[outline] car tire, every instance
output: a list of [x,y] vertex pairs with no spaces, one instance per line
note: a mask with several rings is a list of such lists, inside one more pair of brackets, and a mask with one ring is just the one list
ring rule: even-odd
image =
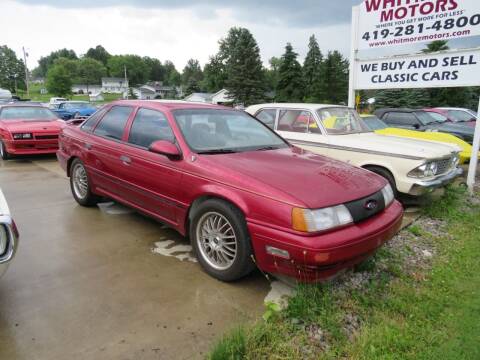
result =
[[81,160],[75,159],[71,165],[70,170],[70,185],[72,194],[76,202],[82,206],[89,207],[94,206],[100,201],[100,197],[92,193],[91,190],[90,180],[86,169],[84,165]]
[[219,280],[227,282],[235,281],[244,277],[253,271],[255,264],[252,258],[253,253],[249,234],[244,216],[236,207],[229,203],[218,199],[211,199],[205,201],[196,207],[190,217],[190,239],[198,260],[201,265],[206,272],[213,277]]
[[398,191],[396,187],[396,183],[394,178],[392,174],[388,170],[381,167],[372,166],[370,167],[366,167],[366,169],[376,174],[381,176],[387,180],[391,186],[394,193],[395,198],[398,198]]
[[0,143],[0,156],[2,160],[7,160],[11,158],[11,156],[8,152],[5,145],[1,140]]

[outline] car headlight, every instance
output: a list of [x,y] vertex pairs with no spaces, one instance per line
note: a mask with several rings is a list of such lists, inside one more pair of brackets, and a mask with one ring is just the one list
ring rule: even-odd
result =
[[292,209],[292,226],[294,230],[305,232],[318,232],[353,223],[353,219],[348,209],[343,205],[340,205],[332,207],[315,210],[296,208]]
[[459,165],[460,161],[460,157],[459,153],[455,153],[452,159],[452,166],[453,168],[457,168]]
[[385,204],[385,208],[387,208],[394,200],[394,192],[390,184],[388,184],[381,190],[384,200]]
[[33,137],[34,136],[30,133],[14,133],[13,136],[14,140],[21,140],[32,139]]
[[0,224],[0,255],[3,255],[5,252],[7,248],[8,241],[8,237],[7,232],[5,226]]
[[437,175],[438,169],[438,164],[436,161],[432,161],[424,164],[418,167],[411,171],[408,175],[409,177],[420,178],[432,177],[436,175]]

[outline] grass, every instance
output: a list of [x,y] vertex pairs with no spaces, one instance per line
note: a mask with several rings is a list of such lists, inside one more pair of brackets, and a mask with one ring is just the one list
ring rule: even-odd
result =
[[[55,96],[51,94],[41,94],[40,89],[45,86],[35,84],[31,84],[30,89],[30,96],[29,98],[33,101],[45,102],[49,102],[50,98]],[[100,104],[107,103],[112,101],[117,100],[122,98],[122,94],[116,94],[106,93],[102,95],[104,96],[104,101],[97,103]],[[73,95],[69,97],[70,100],[85,101],[89,101],[89,95]],[[19,96],[24,98],[28,98],[26,92],[19,90]]]
[[[463,190],[450,188],[442,200],[432,202],[424,211],[424,222],[420,221],[399,235],[408,242],[395,242],[402,246],[385,247],[372,259],[353,272],[332,283],[323,285],[300,285],[285,310],[249,326],[238,328],[232,333],[225,336],[212,350],[209,359],[334,359],[338,358],[355,359],[480,359],[480,206],[470,203]],[[414,256],[415,248],[428,245],[435,254],[430,260],[420,261]],[[433,223],[432,229],[423,229],[428,223]]]

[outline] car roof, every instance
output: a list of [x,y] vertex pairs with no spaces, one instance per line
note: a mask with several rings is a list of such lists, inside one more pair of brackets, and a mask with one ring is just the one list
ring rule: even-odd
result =
[[31,103],[27,103],[15,102],[17,103],[0,104],[1,109],[2,108],[13,107],[25,107],[40,108],[49,109],[48,107],[40,104]]
[[296,109],[304,109],[314,111],[324,108],[340,107],[341,108],[349,108],[343,105],[323,104],[301,103],[264,103],[262,104],[252,105],[246,109],[250,112],[255,112],[261,109],[266,108],[275,109],[279,108]]
[[217,105],[197,102],[190,102],[178,100],[118,100],[111,103],[113,105],[119,105],[140,106],[138,107],[145,106],[152,107],[161,110],[169,110],[169,111],[181,109],[212,109],[235,110],[234,108]]
[[387,113],[394,112],[405,112],[410,113],[420,111],[422,111],[422,109],[402,108],[382,108],[375,111],[374,114],[381,118]]

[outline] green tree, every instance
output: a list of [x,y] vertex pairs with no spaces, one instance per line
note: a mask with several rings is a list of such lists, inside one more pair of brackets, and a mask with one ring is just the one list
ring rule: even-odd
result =
[[99,45],[98,44],[95,48],[91,48],[86,52],[85,57],[87,57],[96,60],[100,62],[105,66],[107,65],[108,61],[108,60],[111,56],[103,46]]
[[431,53],[440,51],[444,51],[449,49],[448,42],[447,40],[437,40],[427,44],[426,48],[421,51],[424,53]]
[[56,96],[64,97],[71,94],[72,82],[71,75],[68,70],[64,65],[57,63],[50,67],[47,74],[46,81],[46,87],[48,92]]
[[18,59],[14,51],[6,46],[0,46],[0,87],[10,90],[10,91],[15,93],[18,88],[25,89],[25,67],[23,62]]
[[246,106],[252,104],[260,102],[264,99],[266,86],[262,62],[260,55],[260,50],[256,41],[250,31],[244,28],[239,28],[235,27],[230,29],[228,34],[225,39],[220,40],[220,48],[218,57],[225,66],[226,72],[226,78],[225,87],[234,101]]
[[185,95],[189,95],[194,92],[201,92],[201,82],[203,79],[203,73],[200,65],[198,60],[194,59],[189,59],[187,64],[183,70],[182,77],[182,83],[185,87]]
[[145,63],[149,68],[149,73],[148,80],[155,81],[164,81],[165,74],[165,70],[163,65],[162,64],[158,59],[154,58],[147,57],[143,57],[143,60]]
[[279,79],[276,96],[276,100],[280,102],[300,102],[303,100],[304,90],[302,68],[297,59],[298,54],[294,52],[291,44],[288,42],[285,48],[285,53],[282,57],[282,62],[279,71]]
[[204,77],[201,87],[206,91],[211,93],[215,93],[225,88],[227,77],[226,70],[225,66],[221,60],[218,56],[219,55],[210,57],[210,61],[205,65],[203,73]]
[[268,91],[276,93],[278,85],[279,79],[279,70],[282,63],[282,58],[272,57],[269,61],[269,67],[265,69],[265,76],[267,89]]
[[140,56],[134,55],[114,55],[108,60],[107,67],[111,76],[123,78],[125,73],[125,67],[127,72],[127,77],[131,86],[140,85],[144,84],[148,80],[150,68],[143,60]]
[[87,85],[87,91],[89,85],[96,84],[101,84],[101,78],[106,76],[107,72],[106,67],[100,61],[87,57],[78,60],[77,71],[75,82]]
[[55,60],[59,58],[65,58],[75,60],[79,59],[78,58],[74,50],[70,50],[65,48],[50,53],[48,56],[42,57],[38,60],[39,65],[33,72],[34,76],[45,77],[50,67],[54,65]]
[[181,75],[177,70],[175,66],[171,61],[168,60],[164,62],[163,67],[164,65],[165,74],[164,81],[165,85],[174,86],[180,86],[181,84]]
[[323,56],[314,34],[309,38],[309,50],[305,59],[303,67],[303,74],[305,85],[305,101],[310,102],[321,102],[325,97],[324,89],[325,89],[323,74],[324,67],[323,60]]
[[347,103],[348,97],[348,84],[349,62],[337,50],[332,52],[329,52],[324,63],[325,78],[324,76],[325,84],[325,91],[326,101],[337,104]]

